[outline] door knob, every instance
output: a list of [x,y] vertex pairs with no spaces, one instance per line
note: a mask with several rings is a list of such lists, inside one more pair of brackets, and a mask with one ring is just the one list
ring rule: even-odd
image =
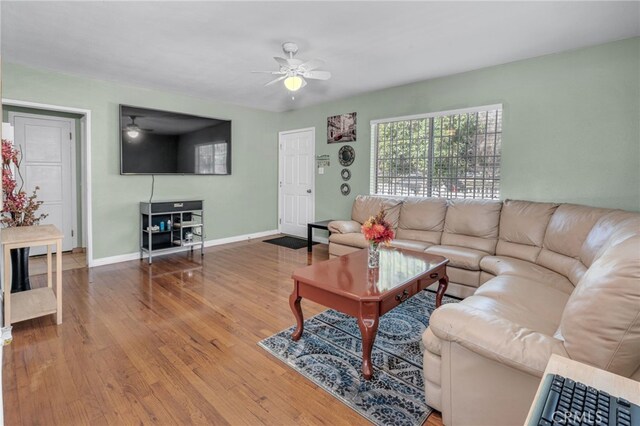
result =
[[305,192],[310,193],[313,191],[311,189],[306,189],[308,190]]

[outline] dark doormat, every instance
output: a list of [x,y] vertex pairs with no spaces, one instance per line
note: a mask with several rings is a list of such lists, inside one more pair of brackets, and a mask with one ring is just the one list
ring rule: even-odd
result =
[[[300,238],[288,236],[283,236],[285,237],[280,237],[263,241],[263,242],[272,244],[293,249],[299,249],[307,246],[307,240]],[[314,242],[313,241],[312,246],[320,243]]]

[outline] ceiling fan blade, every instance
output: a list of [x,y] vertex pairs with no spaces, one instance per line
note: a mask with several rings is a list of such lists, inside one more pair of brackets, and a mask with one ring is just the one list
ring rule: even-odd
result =
[[280,71],[250,71],[253,73],[259,73],[275,75],[282,75],[286,72]]
[[265,84],[265,86],[269,86],[283,80],[288,76],[284,75],[280,77],[269,82]]
[[320,80],[327,80],[331,78],[331,73],[327,71],[309,71],[311,72],[306,72],[302,75],[306,78]]
[[304,88],[307,84],[306,80],[304,78],[300,78],[302,79],[302,83],[300,88]]
[[300,67],[304,69],[306,71],[311,71],[324,65],[324,61],[319,59],[314,59],[307,61],[300,65]]
[[285,58],[278,57],[274,57],[274,60],[281,66],[285,67],[289,67],[290,65],[289,60]]

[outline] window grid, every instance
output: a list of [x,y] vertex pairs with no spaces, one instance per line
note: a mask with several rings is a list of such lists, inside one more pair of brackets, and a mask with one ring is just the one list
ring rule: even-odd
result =
[[500,195],[500,174],[502,119],[502,109],[494,107],[490,109],[470,112],[460,112],[382,122],[374,125],[374,152],[372,189],[374,193],[384,195],[419,196],[454,198],[475,198],[498,199]]

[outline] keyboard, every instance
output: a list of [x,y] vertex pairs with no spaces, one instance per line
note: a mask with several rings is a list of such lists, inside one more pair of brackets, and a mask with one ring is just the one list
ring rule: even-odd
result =
[[548,374],[545,378],[529,426],[554,426],[559,425],[598,426],[602,425],[629,426],[640,426],[640,407],[624,399],[613,396],[589,386],[558,375]]

